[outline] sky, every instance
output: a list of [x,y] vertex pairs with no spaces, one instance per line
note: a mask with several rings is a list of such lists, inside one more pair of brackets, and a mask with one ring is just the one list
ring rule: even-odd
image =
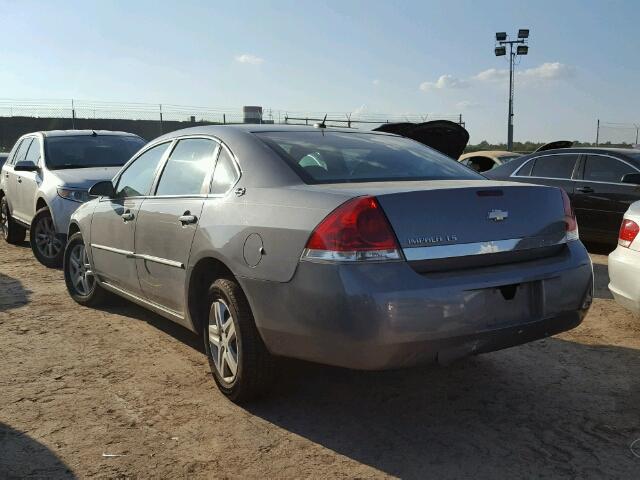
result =
[[0,99],[74,99],[100,101],[157,103],[223,108],[257,105],[276,110],[323,112],[385,113],[395,115],[462,114],[473,141],[506,142],[508,58],[493,56],[495,31],[515,34],[519,28],[530,28],[529,55],[520,57],[516,70],[514,134],[515,141],[570,139],[594,141],[597,120],[640,124],[640,26],[638,1],[427,1],[357,0],[325,1],[186,1],[174,2],[135,0],[109,2],[0,0]]

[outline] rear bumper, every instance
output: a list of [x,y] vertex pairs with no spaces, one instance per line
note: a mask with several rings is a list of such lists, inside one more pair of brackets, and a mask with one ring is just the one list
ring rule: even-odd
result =
[[609,255],[608,263],[609,275],[610,279],[609,288],[617,302],[624,307],[640,315],[640,251],[633,250],[618,246],[616,250]]
[[[572,242],[559,255],[530,262],[429,274],[417,274],[406,262],[362,265],[336,265],[301,263],[290,283],[262,282],[240,279],[254,311],[257,325],[269,350],[274,354],[351,368],[373,370],[403,367],[437,360],[446,363],[462,356],[492,351],[527,342],[573,328],[581,322],[590,304],[593,291],[593,274],[589,256],[580,242]],[[499,288],[519,284],[512,299],[507,301],[509,288]]]

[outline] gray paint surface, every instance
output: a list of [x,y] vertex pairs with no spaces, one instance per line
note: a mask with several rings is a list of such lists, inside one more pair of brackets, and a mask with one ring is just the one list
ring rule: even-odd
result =
[[[192,136],[211,138],[230,150],[242,171],[239,180],[227,194],[178,198],[98,199],[82,206],[73,216],[73,228],[79,228],[90,248],[91,260],[100,282],[106,287],[198,332],[198,318],[192,317],[194,298],[189,297],[193,273],[201,261],[217,260],[235,276],[247,296],[259,330],[268,348],[276,354],[355,368],[375,369],[409,365],[437,358],[452,358],[522,343],[578,325],[587,310],[592,288],[592,270],[588,255],[579,240],[565,243],[562,201],[558,189],[487,180],[391,182],[307,185],[270,149],[251,132],[270,130],[308,131],[307,127],[257,126],[217,126],[188,129],[163,136],[150,144]],[[331,211],[349,199],[364,195],[376,195],[405,252],[411,247],[408,237],[446,234],[449,239],[433,242],[440,247],[477,242],[487,249],[477,256],[487,260],[481,267],[466,265],[467,257],[459,258],[455,267],[423,272],[424,264],[404,260],[384,263],[341,264],[301,261],[301,254],[312,231]],[[527,257],[519,257],[520,252],[494,252],[494,241],[521,238]],[[187,210],[199,212],[197,224],[184,228],[177,219]],[[493,208],[509,211],[509,220],[497,223],[486,217]],[[128,208],[135,216],[135,221],[125,223],[118,217]],[[515,255],[506,262],[497,258],[500,253]]]

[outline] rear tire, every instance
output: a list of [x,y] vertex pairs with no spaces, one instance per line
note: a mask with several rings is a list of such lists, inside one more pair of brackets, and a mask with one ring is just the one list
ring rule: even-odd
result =
[[271,386],[275,377],[275,359],[268,351],[260,336],[247,300],[241,288],[233,279],[217,279],[209,289],[203,311],[203,333],[205,348],[215,382],[222,393],[235,403],[243,403],[266,393]]
[[26,228],[16,222],[10,215],[8,202],[5,196],[0,201],[0,230],[5,241],[10,244],[18,244],[24,242],[26,235]]
[[87,256],[83,239],[81,233],[78,232],[71,236],[64,252],[64,264],[63,268],[65,281],[70,296],[78,303],[84,306],[91,307],[96,307],[105,303],[110,297],[109,293],[102,288],[97,282]]
[[35,257],[42,264],[50,268],[58,268],[62,266],[64,257],[65,247],[64,237],[56,232],[54,223],[49,209],[45,207],[37,211],[32,221],[30,229],[30,244]]

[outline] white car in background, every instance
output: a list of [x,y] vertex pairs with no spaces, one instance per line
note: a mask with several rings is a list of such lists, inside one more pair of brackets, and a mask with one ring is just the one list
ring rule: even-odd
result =
[[618,303],[640,315],[640,201],[632,204],[626,213],[621,226],[617,249],[609,255],[608,266],[610,279],[609,288]]

